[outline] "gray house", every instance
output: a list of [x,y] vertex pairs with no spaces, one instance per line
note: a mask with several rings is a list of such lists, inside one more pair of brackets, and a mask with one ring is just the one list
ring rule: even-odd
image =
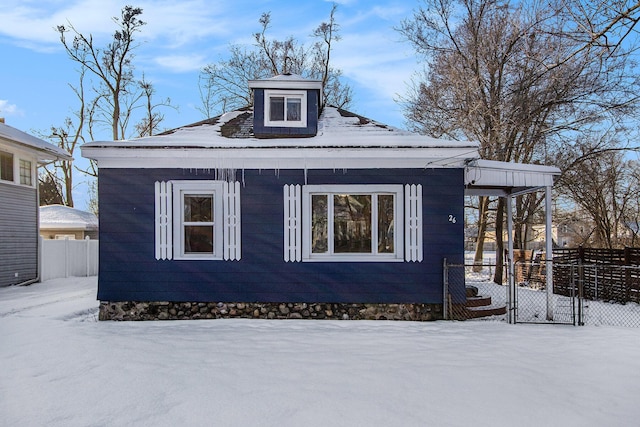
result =
[[38,280],[38,266],[39,240],[38,221],[39,203],[37,167],[59,160],[72,160],[71,156],[64,150],[33,136],[5,124],[4,121],[0,121],[0,286],[27,284]]

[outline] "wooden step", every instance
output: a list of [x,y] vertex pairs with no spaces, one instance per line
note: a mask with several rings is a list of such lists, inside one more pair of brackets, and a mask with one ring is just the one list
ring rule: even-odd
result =
[[475,307],[490,306],[492,302],[491,296],[487,297],[481,296],[476,296],[474,297],[467,297],[466,303],[466,307]]
[[506,306],[500,306],[498,307],[467,307],[466,310],[467,318],[471,319],[474,318],[486,317],[498,315],[502,315],[506,314]]

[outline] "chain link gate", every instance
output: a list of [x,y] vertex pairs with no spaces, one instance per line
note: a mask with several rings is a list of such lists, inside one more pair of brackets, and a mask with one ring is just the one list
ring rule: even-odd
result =
[[[443,265],[443,314],[445,319],[463,320],[485,318],[516,323],[566,324],[573,325],[581,324],[584,313],[583,299],[580,294],[581,284],[576,281],[580,275],[572,272],[566,278],[572,280],[561,288],[561,294],[547,294],[545,277],[547,265],[543,262],[533,263],[514,263],[514,280],[509,280],[509,269],[504,265],[505,282],[501,284],[494,283],[494,274],[497,268],[496,264],[456,264],[448,263],[445,258]],[[463,305],[452,299],[451,288],[458,288],[464,283],[467,300]]]
[[[503,284],[497,284],[493,282],[496,265],[487,262],[480,265],[447,263],[444,259],[443,268],[443,318],[462,320],[480,318],[518,323],[559,324],[570,325],[600,325],[640,327],[640,266],[554,261],[551,266],[543,260],[532,262],[518,262],[514,264],[513,281],[508,280],[509,271],[506,265],[504,271],[507,278]],[[553,270],[553,292],[546,293],[546,270]],[[460,293],[462,289],[466,289],[466,300]]]

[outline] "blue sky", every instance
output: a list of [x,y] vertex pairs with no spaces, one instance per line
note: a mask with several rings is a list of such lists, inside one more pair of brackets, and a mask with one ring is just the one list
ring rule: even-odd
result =
[[[199,111],[198,75],[203,66],[226,57],[230,44],[249,44],[253,42],[252,34],[260,30],[258,19],[263,12],[271,12],[272,23],[268,35],[272,38],[283,39],[290,35],[302,41],[310,42],[313,29],[328,18],[333,3],[328,1],[266,0],[257,1],[151,0],[122,2],[105,0],[4,0],[0,13],[0,114],[10,126],[38,135],[46,134],[52,125],[61,126],[77,106],[76,98],[69,86],[78,82],[77,66],[67,56],[54,29],[58,25],[72,23],[80,33],[93,35],[96,46],[106,46],[116,28],[111,18],[119,15],[123,6],[129,4],[144,9],[141,19],[147,23],[137,35],[140,45],[136,51],[135,64],[138,75],[144,72],[146,79],[155,85],[157,99],[169,97],[178,110],[165,109],[164,128],[172,128],[202,120],[204,116]],[[417,4],[414,0],[339,0],[336,17],[342,39],[335,45],[332,60],[334,66],[341,69],[354,92],[352,111],[390,125],[405,127],[401,108],[393,99],[404,93],[412,75],[420,67],[411,48],[394,29],[404,19],[409,17]],[[74,192],[77,207],[83,209],[87,191],[80,175],[75,180],[77,188]],[[106,131],[96,139],[108,139],[110,134]],[[79,151],[73,154],[78,162],[82,162]]]
[[[252,33],[260,30],[258,19],[262,12],[270,11],[273,18],[269,36],[281,39],[291,35],[302,41],[312,41],[309,36],[315,27],[329,16],[332,3],[325,1],[206,1],[202,0],[172,1],[147,0],[136,2],[93,0],[59,1],[5,0],[0,12],[0,52],[3,64],[0,68],[0,115],[6,119],[6,123],[25,131],[46,130],[52,125],[60,125],[77,105],[69,85],[77,82],[77,67],[65,54],[54,26],[70,22],[83,34],[92,34],[97,46],[105,46],[116,27],[111,18],[118,15],[123,5],[130,4],[143,8],[141,19],[147,23],[137,35],[140,45],[136,52],[136,73],[144,72],[147,80],[154,84],[157,98],[169,97],[179,110],[165,110],[164,127],[170,128],[194,122],[205,118],[196,109],[200,102],[198,91],[198,73],[203,66],[225,57],[230,44],[252,44]],[[395,94],[403,94],[412,74],[419,68],[410,47],[393,28],[410,15],[416,5],[415,1],[378,1],[350,0],[338,2],[337,20],[341,27],[342,40],[335,45],[333,65],[342,69],[347,80],[354,88],[355,100],[351,109],[355,112],[388,124],[403,127],[404,122],[399,105],[394,100]]]

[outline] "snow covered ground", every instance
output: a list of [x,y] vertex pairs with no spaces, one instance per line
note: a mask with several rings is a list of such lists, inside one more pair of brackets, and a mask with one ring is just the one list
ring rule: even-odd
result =
[[640,423],[640,328],[592,326],[509,325],[503,322],[437,322],[423,323],[383,321],[217,320],[149,322],[97,322],[96,278],[57,279],[27,287],[0,288],[0,426],[162,426],[185,425],[327,426],[631,426]]

